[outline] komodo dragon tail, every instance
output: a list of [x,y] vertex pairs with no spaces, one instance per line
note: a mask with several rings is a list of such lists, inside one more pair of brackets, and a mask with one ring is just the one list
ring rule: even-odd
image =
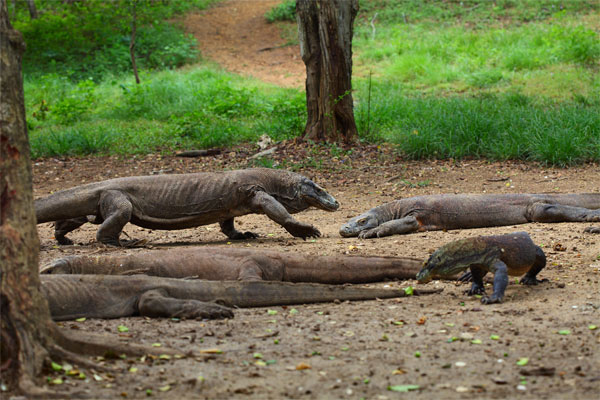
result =
[[63,220],[96,214],[102,183],[93,183],[56,192],[46,197],[35,200],[35,208],[37,223],[41,223],[54,221]]
[[[295,283],[272,281],[252,281],[248,282],[230,281],[216,282],[211,291],[215,301],[221,301],[226,305],[241,307],[256,307],[316,303],[348,300],[353,301],[405,297],[410,295],[403,289],[370,288],[347,285],[331,285],[308,283]],[[428,291],[414,290],[413,294],[417,295],[438,293],[442,290],[432,290]]]

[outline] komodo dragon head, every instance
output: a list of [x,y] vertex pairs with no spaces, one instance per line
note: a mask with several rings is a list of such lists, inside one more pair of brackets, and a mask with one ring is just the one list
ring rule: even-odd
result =
[[380,221],[377,217],[377,213],[371,210],[360,215],[350,219],[349,221],[341,226],[339,232],[342,237],[351,237],[358,236],[360,232],[364,230],[368,230],[376,227],[380,225]]
[[478,237],[474,237],[451,242],[437,249],[424,264],[423,267],[416,277],[419,283],[427,283],[434,279],[448,279],[453,277],[466,269],[472,265],[483,265],[488,264],[490,259],[497,257],[503,250],[497,246],[490,246]]
[[280,183],[276,189],[268,190],[290,213],[296,213],[304,210],[312,206],[325,211],[334,211],[339,208],[339,204],[337,200],[318,185],[306,177],[292,172],[288,172],[288,177]]

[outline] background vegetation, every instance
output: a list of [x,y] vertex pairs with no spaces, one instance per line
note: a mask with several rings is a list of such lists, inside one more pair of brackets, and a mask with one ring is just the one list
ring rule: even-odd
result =
[[[353,42],[355,113],[362,141],[392,143],[406,156],[415,158],[484,157],[495,159],[521,158],[559,165],[600,159],[600,4],[593,0],[500,0],[490,1],[362,0]],[[129,61],[130,3],[93,0],[65,3],[48,0],[36,2],[41,13],[40,19],[30,20],[24,4],[18,1],[13,24],[24,33],[28,49],[24,61],[28,122],[34,157],[68,154],[117,153],[124,154],[231,145],[254,140],[265,133],[278,140],[301,135],[306,116],[303,91],[283,89],[231,75],[200,59],[193,39],[185,35],[176,20],[180,14],[207,6],[215,0],[164,1],[138,1],[137,54],[142,83],[134,85]],[[267,14],[266,19],[293,28],[294,10],[291,0]],[[190,62],[195,65],[174,70]]]

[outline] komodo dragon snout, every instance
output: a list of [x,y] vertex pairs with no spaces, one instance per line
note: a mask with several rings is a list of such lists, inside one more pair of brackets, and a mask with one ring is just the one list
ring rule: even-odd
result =
[[309,179],[303,178],[301,183],[300,192],[300,198],[313,207],[327,211],[334,211],[339,208],[339,204],[337,200],[318,185]]

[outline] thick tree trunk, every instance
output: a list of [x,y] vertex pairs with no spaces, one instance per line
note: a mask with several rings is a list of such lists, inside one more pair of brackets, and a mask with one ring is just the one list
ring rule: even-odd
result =
[[308,118],[303,138],[318,141],[354,143],[358,140],[358,134],[354,118],[351,82],[352,64],[352,53],[351,44],[353,32],[353,23],[358,10],[358,0],[297,0],[297,16],[301,54],[307,70],[306,89]]
[[26,126],[22,77],[21,72],[21,57],[24,47],[22,36],[12,28],[9,22],[6,0],[0,0],[0,210],[0,257],[2,264],[0,272],[1,328],[1,362],[2,381],[26,387],[32,385],[32,378],[40,372],[43,362],[48,356],[46,349],[53,345],[54,324],[51,320],[46,300],[39,291],[38,260],[39,245],[33,208],[32,175]]
[[137,68],[135,54],[135,41],[136,33],[137,17],[136,12],[137,4],[137,0],[132,0],[132,18],[130,44],[129,48],[132,65],[133,70],[135,79],[137,84],[140,84],[140,81]]

